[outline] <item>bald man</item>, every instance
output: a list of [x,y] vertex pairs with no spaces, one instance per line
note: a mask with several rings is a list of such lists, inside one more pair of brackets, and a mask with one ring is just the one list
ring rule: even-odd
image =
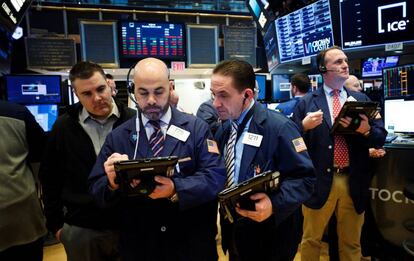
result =
[[349,75],[349,77],[344,83],[344,85],[348,90],[357,92],[361,92],[363,90],[361,84],[359,80],[356,76],[352,75]]
[[[122,206],[120,252],[123,260],[218,260],[215,238],[216,233],[217,195],[223,188],[226,177],[224,164],[207,125],[204,121],[188,114],[180,112],[168,104],[172,90],[168,68],[161,60],[150,58],[139,61],[134,70],[134,94],[139,108],[137,118],[129,121],[108,135],[90,177],[90,191],[101,205],[108,205],[119,200]],[[119,186],[115,181],[114,162],[121,160],[160,157],[175,156],[184,160],[176,166],[173,176],[155,176],[157,185],[149,196],[131,197],[121,197]],[[139,186],[139,180],[133,180],[130,186]],[[154,139],[160,141],[152,145]]]

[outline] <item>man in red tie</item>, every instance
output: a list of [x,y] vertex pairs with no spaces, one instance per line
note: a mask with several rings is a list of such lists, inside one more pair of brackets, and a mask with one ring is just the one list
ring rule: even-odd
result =
[[[346,101],[369,101],[368,97],[361,93],[346,90],[343,85],[349,75],[348,59],[344,52],[338,47],[334,46],[319,53],[317,59],[319,68],[325,82],[323,87],[303,97],[296,107],[293,118],[301,130],[317,173],[317,180],[314,192],[310,200],[303,205],[304,223],[304,231],[301,244],[301,250],[302,260],[319,260],[322,235],[331,216],[335,213],[338,222],[337,228],[339,239],[339,250],[340,260],[361,260],[360,236],[364,218],[364,213],[370,180],[369,169],[369,156],[368,147],[381,147],[385,140],[386,134],[381,117],[369,121],[365,115],[360,114],[360,124],[357,128],[355,134],[343,136],[331,133],[331,128],[341,108]],[[348,117],[339,119],[344,128],[350,125],[352,120]]]

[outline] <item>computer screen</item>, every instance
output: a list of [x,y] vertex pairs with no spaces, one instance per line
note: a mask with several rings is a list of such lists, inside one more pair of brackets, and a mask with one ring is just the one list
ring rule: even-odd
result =
[[389,56],[387,57],[371,57],[363,59],[362,60],[362,77],[375,77],[382,76],[382,70],[383,68],[394,67],[398,64],[399,58],[399,56]]
[[7,96],[8,100],[16,103],[27,104],[44,104],[42,103],[55,104],[60,103],[61,99],[61,75],[6,75],[6,86]]
[[248,0],[248,2],[247,6],[254,18],[254,19],[259,25],[261,29],[266,29],[269,24],[274,20],[274,16],[273,13],[266,10],[265,6],[263,2],[264,1],[256,0]]
[[258,86],[258,93],[257,100],[264,101],[262,100],[266,100],[266,75],[256,75],[256,79]]
[[290,80],[290,75],[286,75],[272,74],[272,101],[275,102],[281,102],[286,101],[291,99]]
[[409,119],[412,119],[412,113],[414,110],[414,100],[394,99],[385,100],[384,105],[384,119],[385,129],[390,132],[394,131],[400,133],[410,133],[410,134],[414,133],[414,121]]
[[38,123],[42,127],[44,131],[50,131],[58,116],[58,106],[55,104],[37,104],[35,105],[26,105],[26,106],[33,115]]
[[276,67],[279,63],[279,56],[278,51],[276,33],[275,24],[273,21],[269,26],[263,38],[268,68],[269,72]]
[[401,97],[401,98],[414,97],[414,64],[410,65],[406,65],[397,67],[383,69],[383,78],[384,98]]
[[334,42],[333,36],[331,14],[329,0],[320,0],[289,14],[281,17],[276,20],[276,28],[279,52],[280,62],[282,63],[307,57],[319,54],[319,52],[332,46]]
[[340,0],[339,0],[342,41],[342,49],[350,49],[394,43],[410,41],[414,41],[414,23],[410,20],[414,15],[414,1],[386,0]]
[[311,87],[310,91],[313,91],[323,87],[323,78],[321,74],[314,74],[312,75],[308,75],[308,79],[309,78],[311,83]]
[[184,24],[180,23],[157,22],[120,21],[119,24],[120,28],[119,32],[120,36],[120,58],[130,58],[134,59],[138,58],[155,57],[168,60],[185,60],[186,50],[185,39],[185,31]]

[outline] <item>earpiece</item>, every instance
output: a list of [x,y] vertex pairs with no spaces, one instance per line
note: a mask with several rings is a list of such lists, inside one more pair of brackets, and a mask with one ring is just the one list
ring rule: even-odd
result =
[[323,65],[321,65],[317,68],[319,68],[319,72],[322,73],[322,74],[327,72],[328,71],[326,67]]

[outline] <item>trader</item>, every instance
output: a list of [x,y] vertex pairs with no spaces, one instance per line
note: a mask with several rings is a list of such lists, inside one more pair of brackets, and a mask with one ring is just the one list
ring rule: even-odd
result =
[[281,103],[276,107],[276,110],[282,113],[286,116],[290,118],[292,117],[293,113],[294,110],[301,97],[302,97],[309,91],[311,84],[309,79],[307,75],[299,73],[292,76],[291,81],[291,93],[293,97],[291,100]]
[[45,156],[40,169],[40,174],[43,190],[45,211],[48,229],[55,234],[57,239],[62,242],[69,260],[118,260],[119,256],[117,247],[119,234],[117,230],[117,210],[99,208],[88,193],[87,179],[107,134],[114,128],[134,115],[135,111],[115,102],[111,95],[111,89],[108,85],[103,69],[97,64],[90,62],[80,62],[73,66],[69,74],[73,90],[80,102],[69,107],[66,113],[58,118],[51,131],[45,151]]
[[303,140],[295,123],[278,113],[266,109],[254,100],[255,75],[252,66],[246,62],[237,60],[230,60],[222,62],[215,67],[211,80],[211,90],[214,100],[213,105],[217,110],[221,120],[227,120],[218,130],[216,134],[220,149],[224,154],[227,171],[226,187],[231,187],[267,170],[281,172],[279,192],[273,193],[254,193],[250,198],[254,203],[256,211],[237,208],[237,211],[243,218],[231,224],[222,217],[222,245],[225,252],[229,250],[230,260],[293,260],[301,237],[300,205],[310,197],[313,188],[314,172],[312,163]]
[[[303,260],[319,260],[321,245],[321,239],[326,226],[332,214],[335,213],[338,223],[337,228],[339,239],[339,255],[341,260],[361,260],[360,237],[370,180],[369,169],[369,156],[368,147],[381,147],[385,141],[386,132],[380,117],[370,121],[363,113],[359,115],[361,122],[357,127],[355,135],[338,135],[330,133],[333,123],[345,101],[369,101],[368,97],[361,93],[346,90],[343,85],[349,75],[348,58],[340,48],[335,46],[319,53],[317,59],[318,65],[324,81],[323,87],[303,97],[296,107],[293,118],[301,130],[317,173],[317,183],[311,198],[303,205],[304,225],[304,232],[301,245],[301,255]],[[349,127],[351,121],[350,117],[340,118],[341,126]]]
[[[146,58],[137,63],[134,70],[134,93],[139,110],[136,119],[130,120],[109,134],[90,176],[90,191],[102,205],[108,205],[120,200],[122,205],[121,236],[120,246],[123,260],[218,260],[215,236],[217,232],[216,225],[217,209],[216,196],[223,188],[225,180],[225,169],[216,144],[213,140],[207,124],[194,116],[180,112],[168,104],[172,90],[168,69],[164,62],[154,58]],[[121,160],[171,156],[178,156],[182,161],[176,166],[173,176],[155,176],[155,180],[158,184],[149,197],[123,197],[115,178],[114,162]],[[135,179],[131,186],[135,187],[140,181]]]

